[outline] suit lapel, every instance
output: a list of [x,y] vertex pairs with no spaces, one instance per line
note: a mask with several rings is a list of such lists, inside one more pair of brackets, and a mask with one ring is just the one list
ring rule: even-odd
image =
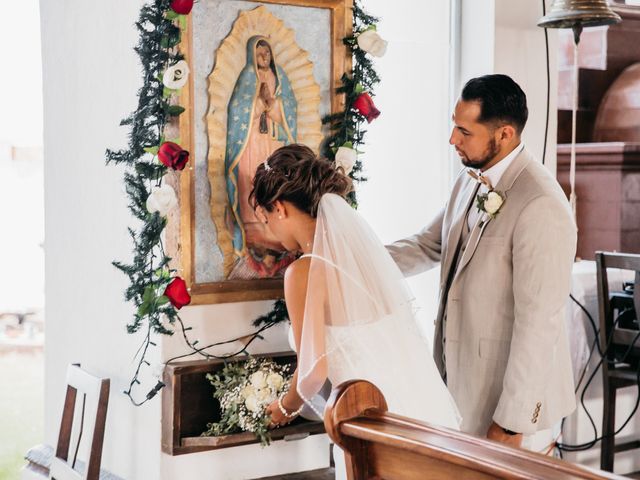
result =
[[[507,169],[493,190],[504,193],[507,198],[505,204],[508,200],[508,192],[513,186],[516,180],[531,159],[531,154],[525,149],[514,159],[512,164]],[[462,272],[473,256],[480,242],[482,236],[485,231],[487,226],[492,220],[488,214],[483,213],[478,220],[469,236],[466,248],[457,268],[456,277]]]
[[485,213],[483,213],[479,218],[469,236],[467,244],[457,270],[456,275],[460,273],[468,263],[474,254],[482,236],[487,226],[492,218]]
[[445,279],[450,278],[450,269],[454,267],[453,262],[459,245],[463,227],[466,220],[468,211],[476,197],[477,192],[479,188],[479,183],[471,180],[462,187],[463,192],[460,196],[460,201],[447,240],[447,251],[442,267]]

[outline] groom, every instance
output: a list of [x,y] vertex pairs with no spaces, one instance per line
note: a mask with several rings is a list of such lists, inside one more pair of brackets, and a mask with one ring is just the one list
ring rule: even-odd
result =
[[433,351],[436,363],[460,410],[463,431],[517,446],[522,446],[523,436],[551,427],[575,409],[573,376],[564,321],[564,306],[570,291],[570,280],[576,245],[576,229],[566,197],[556,181],[522,144],[521,136],[528,114],[525,94],[511,78],[505,75],[488,75],[470,80],[465,86],[455,108],[450,140],[466,168],[457,178],[447,205],[421,232],[388,246],[389,251],[405,275],[415,275],[441,264],[440,296]]

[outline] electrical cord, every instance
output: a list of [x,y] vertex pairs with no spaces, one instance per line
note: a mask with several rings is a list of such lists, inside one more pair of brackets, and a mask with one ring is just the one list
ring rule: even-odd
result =
[[[598,340],[600,332],[593,318],[584,305],[582,305],[572,294],[570,297],[581,309],[586,315],[594,331],[595,337],[594,342],[592,345],[587,363],[581,375],[576,392],[578,391],[596,347],[600,356],[598,363],[589,377],[582,392],[580,402],[590,422],[594,432],[594,439],[588,442],[574,445],[556,442],[556,446],[562,458],[562,452],[576,452],[590,449],[598,442],[605,438],[614,437],[620,433],[625,428],[637,411],[640,406],[640,365],[636,373],[636,382],[638,385],[638,393],[634,407],[632,411],[622,424],[613,434],[600,436],[598,434],[597,427],[592,417],[585,404],[585,397],[587,391],[599,369],[605,361],[609,364],[614,365],[624,362],[631,353],[636,343],[640,337],[640,330],[619,360],[608,360],[607,355],[613,339],[613,334],[610,334],[604,351],[601,350]],[[620,314],[613,322],[614,330],[620,318]],[[564,419],[561,425],[561,432],[564,425]]]
[[[549,43],[548,33],[547,28],[544,28],[545,43],[546,61],[547,83],[547,96],[546,113],[545,130],[543,148],[542,160],[542,164],[545,165],[547,145],[548,139],[549,121],[550,113],[550,66]],[[543,17],[546,16],[546,9],[545,0],[542,0]]]
[[[256,339],[263,339],[261,333],[277,324],[277,321],[267,323],[255,331],[247,335],[243,335],[232,339],[213,343],[203,347],[196,347],[198,341],[190,341],[186,332],[193,328],[185,326],[181,318],[177,316],[185,342],[192,351],[191,352],[173,357],[163,363],[164,367],[177,360],[197,355],[201,356],[208,360],[216,359],[225,361],[230,358],[234,357],[243,353],[248,354],[247,349]],[[153,398],[165,387],[165,383],[159,380],[153,388],[148,392],[143,400],[139,402],[135,400],[131,394],[131,389],[134,383],[138,384],[141,383],[137,380],[138,372],[142,363],[141,362],[128,390],[124,392],[135,406],[140,406]],[[243,347],[234,352],[223,355],[217,355],[206,352],[211,348],[236,342],[244,339]]]

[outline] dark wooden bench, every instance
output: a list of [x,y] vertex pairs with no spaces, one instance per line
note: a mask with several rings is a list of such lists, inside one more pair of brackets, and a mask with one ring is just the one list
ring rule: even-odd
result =
[[620,479],[624,478],[605,472],[592,470],[560,460],[532,452],[513,448],[481,438],[389,413],[384,396],[374,385],[366,381],[354,380],[342,384],[333,391],[325,412],[325,427],[332,440],[345,451],[348,478],[352,480],[371,479],[401,480],[443,479],[538,479],[542,480],[597,479]]

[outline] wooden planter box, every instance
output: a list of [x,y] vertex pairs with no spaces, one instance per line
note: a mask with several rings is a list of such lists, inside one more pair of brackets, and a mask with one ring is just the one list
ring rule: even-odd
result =
[[[206,378],[206,374],[221,370],[224,364],[221,360],[210,361],[204,360],[197,360],[172,364],[165,368],[163,380],[166,385],[162,391],[162,451],[170,455],[179,455],[250,444],[260,443],[252,433],[242,433],[218,437],[203,437],[199,435],[207,429],[207,424],[219,420],[220,416],[219,403],[212,396],[212,387]],[[311,435],[325,432],[323,423],[296,419],[293,423],[285,427],[273,430],[271,434],[272,440],[297,440]],[[269,357],[280,363],[295,363],[296,357],[292,351],[272,354],[256,355],[256,357]],[[236,361],[243,361],[245,357],[239,357]]]

